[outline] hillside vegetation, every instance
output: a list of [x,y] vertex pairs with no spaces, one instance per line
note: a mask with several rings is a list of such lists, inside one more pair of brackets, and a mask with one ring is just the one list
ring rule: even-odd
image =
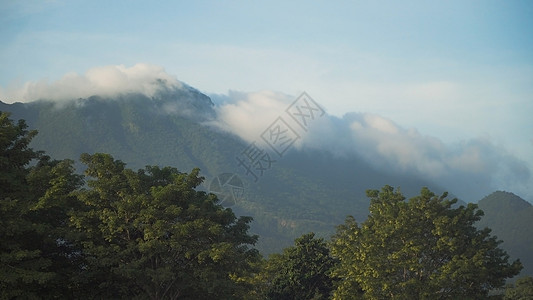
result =
[[367,192],[370,202],[370,217],[360,225],[350,216],[329,243],[311,233],[295,240],[295,246],[284,250],[283,255],[272,255],[265,261],[254,247],[259,236],[248,233],[252,218],[245,216],[237,217],[231,209],[221,206],[216,195],[197,190],[203,180],[197,168],[186,174],[173,167],[147,166],[137,171],[127,168],[125,163],[104,153],[82,154],[79,161],[86,166],[83,176],[76,174],[71,160],[53,160],[42,151],[35,151],[28,146],[38,132],[28,130],[23,119],[15,123],[2,111],[0,118],[0,293],[1,299],[22,298],[81,298],[220,299],[343,299],[357,297],[376,299],[434,298],[451,299],[461,297],[480,299],[504,286],[505,280],[517,274],[522,267],[519,260],[512,262],[488,229],[477,230],[474,226],[482,214],[475,204],[451,208],[458,200],[447,200],[446,193],[439,196],[423,188],[419,196],[406,199],[401,192],[389,186]]
[[[31,146],[35,149],[43,149],[54,159],[71,159],[79,174],[87,167],[78,161],[82,153],[108,153],[124,162],[132,169],[141,169],[148,165],[155,166],[176,166],[179,170],[188,171],[199,168],[199,175],[206,178],[197,189],[209,192],[212,181],[220,174],[236,174],[242,181],[242,195],[229,205],[237,216],[250,216],[255,219],[251,224],[251,233],[261,236],[256,246],[264,255],[278,252],[292,244],[294,239],[308,232],[314,232],[317,236],[326,238],[333,234],[335,226],[343,222],[347,215],[351,215],[360,222],[367,219],[369,202],[365,194],[366,189],[378,189],[385,185],[399,187],[408,198],[417,195],[421,187],[425,186],[438,193],[444,192],[445,188],[425,179],[377,170],[358,156],[334,156],[327,151],[290,149],[282,158],[277,160],[258,182],[246,174],[235,159],[249,144],[237,137],[208,124],[216,113],[215,106],[208,97],[189,87],[181,89],[163,89],[152,98],[139,94],[121,95],[113,98],[93,97],[57,103],[43,100],[29,103],[0,104],[0,110],[10,112],[13,119],[25,119],[30,129],[39,129],[39,134],[32,139]],[[478,228],[489,227],[498,238],[504,241],[502,247],[508,251],[512,258],[520,258],[524,266],[523,274],[533,274],[533,240],[528,229],[533,222],[530,204],[516,196],[511,197],[508,193],[498,192],[480,201],[480,208],[486,212],[478,224]],[[477,199],[461,199],[476,203]],[[457,206],[467,204],[459,200]]]

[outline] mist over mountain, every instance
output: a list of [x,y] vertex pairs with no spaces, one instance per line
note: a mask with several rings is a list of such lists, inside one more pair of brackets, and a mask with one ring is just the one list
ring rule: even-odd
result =
[[[405,128],[391,120],[372,113],[360,112],[350,112],[341,117],[330,115],[326,112],[324,116],[313,121],[306,132],[299,132],[301,138],[294,143],[294,149],[312,149],[326,152],[335,157],[353,157],[364,160],[374,168],[387,173],[425,178],[436,183],[466,201],[474,201],[495,190],[513,190],[529,199],[533,199],[533,178],[527,164],[485,137],[476,137],[451,144],[445,144],[436,137],[425,135],[415,128]],[[152,110],[188,117],[211,127],[216,127],[241,138],[246,142],[263,142],[258,137],[293,103],[298,95],[287,95],[282,93],[267,91],[248,93],[229,91],[227,95],[210,95],[210,98],[167,73],[162,67],[145,64],[138,64],[131,67],[120,66],[106,66],[90,69],[84,75],[68,74],[54,82],[40,81],[27,83],[20,87],[0,91],[0,100],[7,102],[27,102],[42,100],[53,102],[56,106],[71,105],[73,100],[79,105],[96,97],[108,101],[117,100],[121,102],[138,101],[144,97],[152,100]],[[318,105],[325,105],[329,99],[315,99]]]
[[296,146],[281,157],[272,157],[272,165],[257,181],[240,166],[236,160],[250,144],[239,137],[216,126],[213,118],[215,110],[208,97],[189,89],[163,89],[150,97],[137,93],[117,95],[113,98],[96,96],[58,103],[42,100],[28,103],[0,104],[0,110],[11,112],[14,119],[25,119],[30,127],[39,129],[39,133],[32,142],[32,148],[46,150],[47,154],[57,159],[67,158],[77,160],[81,153],[107,152],[134,168],[141,168],[147,165],[174,166],[183,171],[198,167],[206,178],[204,189],[210,191],[210,185],[219,174],[234,173],[242,179],[244,194],[232,208],[237,213],[254,217],[253,230],[261,236],[260,249],[267,253],[277,251],[292,243],[293,238],[310,230],[325,236],[331,234],[335,226],[342,223],[348,213],[364,221],[368,212],[368,200],[365,195],[365,189],[379,188],[385,184],[401,186],[404,193],[413,195],[417,193],[421,186],[431,186],[431,183],[419,178],[398,176],[380,172],[364,161],[353,157],[345,156],[333,157],[329,151]]
[[28,82],[17,88],[0,89],[0,94],[3,101],[12,102],[29,102],[37,100],[49,100],[58,103],[65,101],[69,101],[73,99],[86,98],[97,95],[101,97],[114,97],[121,94],[140,93],[150,98],[163,89],[180,89],[184,87],[183,83],[179,81],[173,76],[167,74],[163,68],[158,66],[140,63],[130,67],[126,67],[122,65],[114,65],[97,67],[89,69],[85,74],[80,75],[76,73],[68,73],[58,80],[51,82],[44,80]]
[[[312,123],[300,142],[295,144],[296,148],[314,149],[327,152],[334,157],[355,157],[362,159],[383,172],[407,176],[426,178],[444,187],[465,201],[474,201],[497,189],[513,190],[525,195],[531,195],[531,173],[526,164],[510,154],[504,149],[495,145],[488,138],[475,138],[450,145],[445,144],[437,138],[421,134],[417,129],[411,128],[407,129],[386,118],[371,113],[353,112],[340,117],[329,115],[317,119]],[[217,106],[217,125],[222,128],[239,136],[250,143],[281,114],[297,97],[268,92],[246,93],[230,92],[227,97],[221,97],[222,104]]]
[[[34,149],[43,150],[56,159],[78,159],[81,153],[106,152],[125,162],[132,168],[141,168],[147,165],[173,166],[185,172],[199,166],[206,179],[203,189],[213,190],[213,183],[222,174],[237,174],[242,183],[242,194],[230,206],[236,213],[254,217],[253,231],[261,236],[259,247],[264,253],[275,252],[292,243],[294,237],[310,231],[326,237],[350,214],[362,222],[368,215],[368,201],[364,190],[381,188],[384,184],[399,187],[407,197],[417,195],[423,185],[438,193],[446,191],[466,202],[474,202],[497,189],[512,190],[530,198],[530,170],[519,160],[486,139],[477,138],[454,145],[445,144],[437,138],[424,135],[412,128],[406,129],[390,120],[374,114],[359,112],[348,113],[341,117],[317,113],[304,129],[287,113],[298,97],[270,91],[251,93],[231,91],[226,95],[206,95],[169,75],[161,68],[145,65],[130,67],[112,66],[90,70],[84,75],[71,74],[53,83],[39,82],[26,84],[22,90],[10,92],[24,103],[0,103],[0,110],[12,112],[12,119],[25,119],[30,127],[40,131],[31,144]],[[265,140],[265,134],[281,124],[294,132],[293,140],[281,155],[274,153]],[[237,159],[253,150],[250,146],[257,146],[257,154],[269,153],[269,160],[263,160],[264,167],[255,178]],[[318,106],[328,99],[314,99]]]

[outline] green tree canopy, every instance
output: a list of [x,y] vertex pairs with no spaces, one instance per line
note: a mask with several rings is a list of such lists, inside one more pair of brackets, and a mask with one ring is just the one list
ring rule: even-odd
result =
[[4,199],[9,198],[13,200],[25,192],[25,180],[28,173],[28,164],[34,159],[39,158],[39,153],[28,147],[32,139],[38,132],[34,130],[30,131],[24,120],[19,120],[16,125],[9,117],[9,113],[0,111],[0,196]]
[[336,234],[333,238],[332,254],[341,261],[334,274],[342,279],[335,292],[334,299],[348,299],[362,296],[367,299],[485,299],[490,290],[502,287],[506,279],[518,274],[521,268],[519,260],[509,264],[507,254],[497,246],[501,243],[495,237],[490,235],[490,229],[477,230],[474,224],[483,215],[474,203],[452,209],[452,205],[458,200],[446,200],[447,193],[437,196],[426,188],[421,189],[421,194],[406,201],[401,192],[385,185],[381,191],[375,190],[366,191],[371,200],[369,218],[359,226],[353,218],[348,218],[345,224],[338,227]]
[[237,218],[230,209],[225,209],[217,204],[216,196],[195,190],[204,178],[198,176],[199,170],[195,169],[189,174],[179,172],[174,168],[147,167],[136,172],[126,168],[124,163],[106,154],[83,154],[80,160],[87,165],[88,188],[80,191],[77,195],[85,208],[74,213],[71,220],[82,236],[83,250],[87,260],[87,273],[91,282],[97,283],[102,297],[136,297],[156,299],[237,299],[242,289],[237,279],[249,272],[251,263],[259,259],[258,252],[251,247],[258,238],[248,234],[250,217]]
[[533,277],[527,276],[517,280],[514,284],[510,284],[506,287],[505,291],[504,300],[528,300],[533,299]]
[[[15,297],[30,298],[37,297],[52,298],[60,296],[69,297],[68,291],[74,288],[74,281],[80,269],[78,251],[73,244],[69,242],[68,213],[75,201],[70,193],[78,188],[82,183],[81,177],[75,174],[72,166],[73,162],[68,160],[60,161],[53,161],[41,152],[34,151],[28,146],[37,131],[27,131],[27,126],[22,119],[16,124],[10,119],[8,113],[0,112],[0,298],[11,298]],[[33,166],[29,165],[34,160]]]
[[264,267],[263,272],[260,276],[265,284],[264,295],[266,299],[328,299],[333,287],[334,280],[329,276],[335,261],[330,255],[328,246],[323,238],[316,238],[314,233],[308,233],[296,239],[293,246],[285,249],[282,254],[274,254],[270,256]]

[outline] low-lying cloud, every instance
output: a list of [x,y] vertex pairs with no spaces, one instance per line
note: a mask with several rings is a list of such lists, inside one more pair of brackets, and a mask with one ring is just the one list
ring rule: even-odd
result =
[[[346,114],[341,118],[329,115],[316,119],[297,147],[304,147],[327,151],[338,156],[358,156],[378,168],[385,171],[428,178],[466,200],[476,200],[497,189],[509,190],[525,196],[532,196],[530,170],[526,165],[503,148],[495,145],[488,138],[474,138],[451,145],[445,144],[438,138],[421,134],[416,128],[403,128],[391,120],[375,114],[351,112]],[[260,135],[287,107],[295,98],[280,93],[262,92],[245,94],[231,91],[217,108],[218,116],[216,123],[219,127],[238,135],[247,142],[258,141]]]
[[138,93],[151,97],[160,89],[162,82],[168,87],[181,87],[182,83],[178,81],[175,77],[168,74],[162,67],[146,64],[137,64],[131,67],[126,67],[122,65],[117,65],[97,67],[88,70],[85,74],[81,75],[76,73],[68,73],[58,80],[53,82],[46,80],[27,82],[22,86],[5,89],[0,89],[0,100],[8,103],[17,102],[29,102],[37,100],[45,100],[62,101],[83,98],[87,98],[94,95],[105,97],[112,97],[119,94]]
[[217,118],[212,124],[226,131],[236,134],[244,140],[248,142],[256,142],[261,143],[260,136],[262,132],[276,120],[276,119],[294,99],[287,95],[270,91],[265,91],[253,93],[246,93],[230,91],[226,97],[222,98],[221,103],[215,97],[214,101],[220,103],[216,108]]
[[[372,113],[352,112],[339,117],[327,114],[315,120],[307,132],[301,133],[301,138],[292,147],[296,149],[308,148],[331,152],[333,156],[351,156],[358,157],[385,171],[410,176],[418,176],[430,179],[465,200],[476,200],[497,189],[508,190],[533,199],[532,178],[528,165],[502,147],[495,145],[489,138],[474,138],[451,144],[446,144],[436,137],[425,135],[413,128],[403,128],[391,120]],[[59,101],[71,100],[93,96],[112,97],[119,94],[140,93],[152,98],[161,88],[182,88],[184,85],[160,67],[146,64],[138,64],[131,67],[120,66],[107,66],[90,69],[83,75],[71,73],[54,82],[43,81],[29,82],[18,88],[7,90],[0,90],[0,100],[7,102],[27,102],[41,99]],[[249,93],[231,91],[226,95],[211,95],[215,106],[216,115],[207,121],[210,125],[235,134],[247,142],[261,142],[261,134],[280,116],[284,114],[287,107],[295,100],[294,96],[268,91]],[[170,113],[182,113],[187,110],[181,106],[164,107]],[[444,84],[437,87],[450,90],[450,86]],[[199,114],[203,107],[191,111],[195,114]],[[329,99],[317,99],[319,103]],[[189,101],[198,101],[193,96]]]

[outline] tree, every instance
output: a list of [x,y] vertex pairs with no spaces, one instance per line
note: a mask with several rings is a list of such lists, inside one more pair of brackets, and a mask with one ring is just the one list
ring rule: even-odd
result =
[[506,279],[518,274],[521,268],[520,261],[508,262],[509,256],[497,246],[502,242],[490,235],[490,229],[477,230],[474,225],[483,214],[474,203],[452,209],[457,200],[448,200],[446,192],[441,196],[435,195],[426,188],[421,189],[421,194],[406,201],[401,192],[385,185],[381,191],[375,190],[366,191],[370,201],[370,216],[359,227],[353,218],[348,218],[345,224],[338,227],[337,232],[333,239],[332,254],[341,261],[334,273],[342,279],[335,293],[335,299],[347,299],[346,295],[355,295],[370,299],[485,299],[490,290],[502,287]]
[[308,233],[296,239],[293,246],[285,249],[282,254],[273,254],[267,261],[261,276],[266,288],[264,292],[267,299],[328,299],[333,287],[334,280],[329,276],[329,274],[336,261],[330,256],[329,249],[323,238],[315,238],[314,233]]
[[233,212],[218,205],[214,195],[194,190],[204,179],[198,176],[199,170],[195,169],[189,174],[179,172],[174,168],[147,167],[136,172],[126,168],[124,163],[106,154],[83,154],[80,160],[87,165],[86,175],[92,178],[88,182],[88,189],[81,190],[77,196],[86,207],[72,215],[72,221],[79,233],[85,235],[81,239],[87,262],[88,280],[98,285],[102,297],[137,297],[155,299],[231,299],[238,298],[243,288],[237,279],[250,271],[252,262],[259,260],[259,253],[252,248],[258,237],[247,234],[251,217],[236,217]]
[[504,300],[524,300],[533,299],[533,278],[529,276],[517,279],[514,285],[510,284],[506,287],[505,291]]
[[27,130],[27,126],[22,119],[15,125],[7,113],[0,113],[0,298],[11,298],[15,297],[32,298],[36,297],[53,298],[60,296],[68,297],[68,290],[74,284],[73,280],[80,271],[77,256],[78,251],[69,240],[68,219],[68,212],[74,200],[70,193],[82,184],[81,177],[74,174],[71,160],[53,161],[43,153],[34,151],[28,145],[37,132]]

